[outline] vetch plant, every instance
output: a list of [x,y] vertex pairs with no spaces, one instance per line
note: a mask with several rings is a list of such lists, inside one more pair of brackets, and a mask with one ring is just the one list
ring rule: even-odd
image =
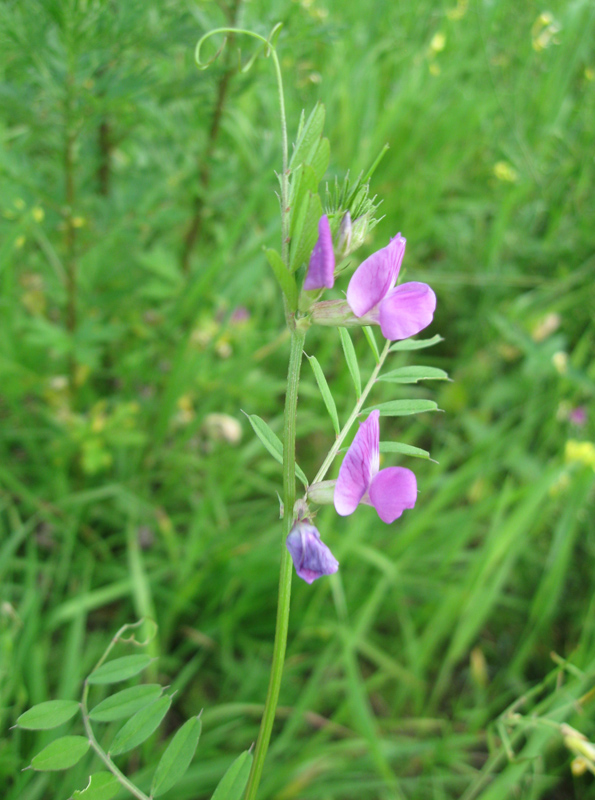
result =
[[[282,76],[275,44],[281,25],[276,26],[267,39],[251,31],[229,27],[216,29],[202,37],[196,46],[196,63],[204,69],[221,53],[221,47],[209,63],[201,59],[204,42],[215,35],[253,37],[260,48],[241,69],[248,70],[260,51],[272,60],[278,85],[283,163],[280,172],[281,247],[266,250],[266,257],[280,287],[290,339],[283,433],[280,439],[257,414],[247,416],[260,442],[282,466],[282,508],[283,524],[277,618],[269,686],[253,758],[250,747],[236,760],[213,794],[214,800],[255,800],[258,791],[277,707],[286,649],[293,568],[309,584],[341,568],[313,522],[318,505],[333,504],[340,517],[353,513],[359,504],[373,505],[382,521],[390,525],[417,501],[417,482],[413,471],[396,465],[380,469],[380,452],[430,458],[426,451],[398,442],[380,442],[380,418],[437,410],[434,400],[399,399],[364,407],[375,384],[380,381],[403,385],[448,377],[443,370],[421,366],[402,366],[384,373],[384,366],[391,353],[420,350],[441,340],[439,336],[420,340],[409,339],[431,324],[437,300],[430,286],[415,282],[397,284],[405,250],[405,238],[398,233],[387,245],[366,258],[354,272],[346,289],[346,299],[321,299],[326,289],[342,289],[334,283],[353,265],[350,258],[376,225],[377,200],[369,194],[369,182],[386,149],[382,150],[367,174],[338,181],[321,197],[318,190],[330,160],[330,143],[323,135],[325,110],[319,103],[307,118],[302,112],[293,153],[289,154]],[[17,724],[36,729],[62,724],[81,711],[85,735],[66,736],[44,749],[30,764],[33,769],[66,769],[81,759],[91,747],[108,770],[91,776],[91,785],[73,796],[108,800],[122,787],[141,800],[156,797],[170,789],[189,766],[200,737],[200,717],[189,719],[173,737],[154,773],[149,795],[138,787],[119,769],[114,758],[137,747],[157,729],[167,713],[174,697],[156,684],[132,686],[105,698],[89,710],[90,689],[133,678],[147,667],[151,658],[139,655],[107,660],[112,649],[130,626],[125,626],[116,636],[85,683],[81,703],[51,701],[59,705],[35,707],[20,717]],[[335,431],[335,440],[311,482],[296,462],[295,449],[299,379],[308,329],[314,324],[337,327],[357,399],[347,420],[341,425],[331,388],[315,355],[307,356]],[[362,328],[376,363],[365,385],[348,327]],[[128,718],[107,748],[101,744],[92,724]],[[344,457],[336,481],[325,479],[356,421],[363,420]],[[379,327],[386,341],[380,350],[372,327]],[[296,476],[304,487],[303,497],[296,497]]]

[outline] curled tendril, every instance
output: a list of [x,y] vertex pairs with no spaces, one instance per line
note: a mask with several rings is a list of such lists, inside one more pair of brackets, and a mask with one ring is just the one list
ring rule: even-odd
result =
[[[241,59],[241,50],[238,48],[239,64],[239,72],[247,73],[264,48],[265,57],[276,51],[276,43],[282,27],[282,23],[277,23],[266,38],[255,32],[246,29],[226,27],[218,28],[212,30],[205,34],[198,42],[195,49],[195,60],[199,69],[203,70],[206,69],[218,59],[224,50],[228,40],[227,34],[240,34],[252,37],[262,43],[262,47],[260,47],[251,55],[246,64],[242,66]],[[222,43],[213,56],[204,62],[201,58],[201,48],[206,40],[217,34],[225,34]]]
[[[130,623],[122,627],[113,638],[113,643],[120,642],[133,644],[140,647],[145,647],[155,638],[158,628],[157,623],[152,619],[148,617],[144,617],[135,623]],[[148,627],[147,638],[141,641],[137,639],[134,633],[129,636],[124,636],[124,633],[129,630],[133,630],[144,625]]]

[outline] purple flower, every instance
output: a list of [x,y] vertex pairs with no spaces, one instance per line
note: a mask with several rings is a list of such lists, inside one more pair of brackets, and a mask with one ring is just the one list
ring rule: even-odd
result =
[[360,503],[372,505],[384,522],[391,523],[402,515],[404,510],[413,508],[417,498],[417,486],[415,474],[409,469],[398,467],[391,467],[379,470],[379,410],[374,410],[360,427],[346,454],[340,469],[334,495],[334,503],[337,513],[343,516],[352,514]]
[[337,572],[339,564],[332,554],[329,548],[321,541],[319,532],[314,526],[303,520],[297,520],[286,540],[286,545],[295,566],[298,576],[310,584],[315,580],[323,575],[329,575]]
[[400,233],[387,246],[368,257],[359,267],[351,278],[347,292],[347,302],[357,318],[365,316],[373,322],[380,324],[383,335],[389,340],[406,339],[416,334],[431,323],[436,305],[436,298],[434,292],[426,283],[410,282],[394,287],[405,251],[406,240]]
[[308,270],[303,287],[307,291],[325,288],[332,288],[334,284],[334,277],[335,261],[332,238],[328,219],[325,214],[320,218],[318,227],[319,235],[311,255]]
[[584,406],[579,406],[572,409],[569,414],[569,418],[572,423],[580,427],[584,426],[587,421],[587,412]]

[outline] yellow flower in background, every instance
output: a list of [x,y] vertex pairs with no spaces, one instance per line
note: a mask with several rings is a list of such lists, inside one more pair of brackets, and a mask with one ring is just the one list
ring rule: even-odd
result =
[[179,397],[176,404],[178,410],[174,418],[174,423],[178,425],[185,425],[190,423],[194,419],[195,415],[193,400],[190,394],[187,393]]
[[591,67],[585,67],[584,71],[584,75],[587,80],[591,82],[595,81],[595,69]]
[[14,206],[19,210],[23,210],[25,207],[25,201],[21,198],[16,198],[14,202]]
[[566,442],[564,455],[566,463],[577,463],[591,467],[595,472],[595,445],[589,441],[580,441],[571,439]]
[[444,50],[446,43],[446,35],[440,31],[435,34],[432,39],[430,44],[430,48],[433,53],[438,53]]
[[468,7],[468,0],[458,0],[456,7],[449,9],[446,13],[447,18],[454,21],[459,20],[466,14]]
[[436,61],[431,61],[429,64],[429,68],[430,74],[434,76],[438,76],[441,72],[441,68],[440,67]]
[[72,226],[75,228],[81,228],[86,225],[86,220],[84,217],[80,216],[76,216],[72,218]]
[[42,207],[37,206],[32,209],[32,215],[35,222],[40,223],[42,222],[45,216],[45,213]]
[[552,45],[558,43],[554,36],[562,29],[550,12],[543,12],[538,16],[533,25],[531,32],[533,49],[539,52]]
[[17,249],[21,249],[24,245],[26,241],[26,237],[23,235],[19,235],[15,240],[15,246]]
[[552,357],[552,362],[558,373],[563,375],[567,372],[568,366],[568,354],[563,351],[559,351],[554,353]]
[[497,179],[503,182],[515,183],[518,179],[518,173],[507,161],[499,161],[494,165],[493,172]]

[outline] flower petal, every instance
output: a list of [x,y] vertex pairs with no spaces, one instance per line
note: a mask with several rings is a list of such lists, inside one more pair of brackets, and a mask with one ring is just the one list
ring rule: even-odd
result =
[[329,575],[334,573],[338,570],[339,564],[332,554],[329,548],[321,541],[319,532],[315,527],[304,521],[296,521],[286,541],[286,545],[295,566],[298,576],[310,584],[315,580],[323,575]]
[[436,297],[433,291],[427,284],[415,282],[409,282],[396,287],[390,291],[380,304],[379,320],[382,333],[387,340],[399,340],[408,338],[418,333],[431,323],[436,306]]
[[399,234],[393,238],[388,246],[379,250],[367,258],[357,269],[351,279],[347,291],[347,300],[354,314],[358,317],[363,316],[382,300],[394,285],[398,275],[405,250],[406,240]]
[[346,454],[340,469],[334,493],[334,503],[337,513],[343,516],[353,513],[366,493],[374,476],[378,472],[379,464],[379,410],[374,410],[360,427],[353,441]]
[[307,291],[325,288],[332,288],[334,284],[334,278],[335,260],[331,233],[328,219],[325,214],[320,218],[318,228],[319,234],[318,239],[314,247],[310,258],[308,270],[304,283],[303,288]]
[[417,484],[415,475],[411,470],[400,467],[388,467],[378,472],[373,479],[369,490],[370,500],[382,520],[386,523],[391,523],[402,515],[403,511],[414,507],[417,497]]

